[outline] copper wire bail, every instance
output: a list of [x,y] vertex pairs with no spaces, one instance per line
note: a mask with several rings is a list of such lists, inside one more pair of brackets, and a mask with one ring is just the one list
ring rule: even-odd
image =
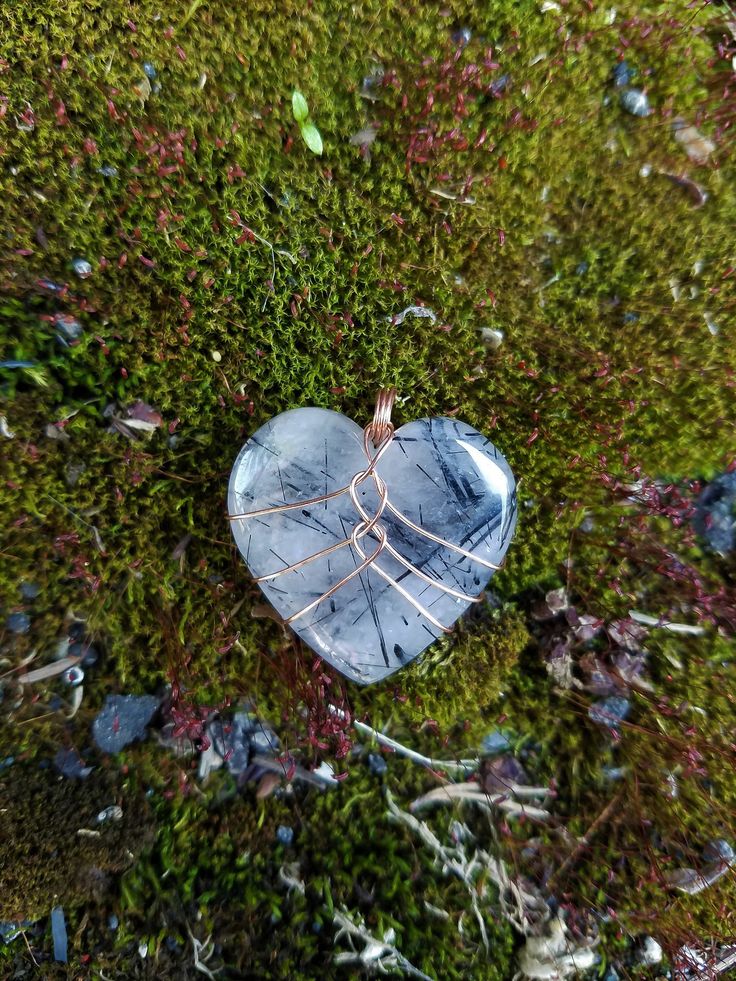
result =
[[366,428],[366,434],[376,448],[394,433],[394,427],[391,421],[391,414],[397,394],[396,387],[381,388],[377,394],[373,418]]

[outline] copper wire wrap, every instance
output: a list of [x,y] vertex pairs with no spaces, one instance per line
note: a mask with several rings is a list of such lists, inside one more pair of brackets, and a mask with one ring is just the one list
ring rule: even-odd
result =
[[[368,466],[355,474],[348,485],[321,496],[229,516],[230,521],[255,518],[324,503],[347,493],[360,517],[349,537],[280,570],[254,578],[258,583],[271,581],[291,572],[297,571],[315,560],[326,557],[350,544],[361,560],[357,567],[316,599],[286,619],[285,623],[292,623],[338,592],[348,582],[370,568],[405,598],[414,608],[440,631],[450,633],[452,629],[443,625],[423,605],[377,564],[377,559],[385,551],[418,578],[437,589],[464,602],[477,603],[481,601],[481,596],[470,596],[431,577],[413,565],[390,544],[385,529],[379,522],[386,510],[417,534],[486,568],[496,570],[501,567],[477,556],[460,546],[445,540],[414,523],[390,502],[386,483],[376,471],[376,467],[390,445],[395,431],[390,417],[396,397],[396,388],[379,389],[372,421],[364,429],[363,446]],[[357,494],[360,484],[372,478],[380,499],[377,511],[372,517],[365,509]],[[361,540],[371,534],[378,540],[375,548],[369,555],[361,546]]]

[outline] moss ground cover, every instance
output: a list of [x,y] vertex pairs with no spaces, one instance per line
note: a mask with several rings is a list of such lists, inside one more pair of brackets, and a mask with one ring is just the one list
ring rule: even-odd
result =
[[[545,883],[620,791],[601,774],[605,765],[623,767],[625,792],[638,806],[617,812],[552,885],[570,913],[603,916],[604,955],[632,970],[626,944],[632,935],[655,932],[672,952],[688,937],[732,938],[733,879],[693,898],[663,888],[667,864],[694,862],[708,838],[729,838],[733,804],[733,561],[706,553],[687,533],[687,506],[668,503],[731,465],[734,445],[734,168],[730,142],[732,37],[720,6],[670,3],[451,4],[269,4],[11,2],[0,11],[0,192],[4,236],[0,259],[0,411],[13,438],[2,437],[0,605],[32,619],[28,634],[2,633],[2,741],[6,754],[35,767],[65,741],[82,742],[108,691],[153,691],[175,681],[192,713],[248,697],[312,763],[323,751],[308,743],[301,707],[315,702],[310,657],[268,617],[229,539],[223,500],[230,466],[245,437],[274,414],[297,405],[323,405],[367,421],[378,386],[398,386],[397,420],[453,413],[494,438],[520,479],[521,519],[505,569],[493,581],[494,603],[388,685],[358,690],[333,681],[356,716],[440,758],[473,755],[488,729],[507,728],[533,782],[555,781],[554,827],[511,824],[494,846]],[[335,976],[333,909],[359,911],[376,936],[393,927],[403,956],[432,977],[511,978],[518,936],[499,918],[486,956],[462,888],[444,877],[416,839],[386,819],[383,782],[404,805],[434,784],[430,773],[391,756],[385,778],[369,777],[363,756],[336,761],[347,777],[336,790],[257,799],[218,776],[200,793],[190,760],[170,758],[150,740],[122,757],[138,787],[151,789],[156,839],[132,870],[85,905],[49,886],[48,904],[67,902],[77,968],[128,976],[194,976],[191,935],[216,942],[214,961],[233,977]],[[633,713],[614,737],[589,720],[590,689],[560,689],[545,667],[552,642],[531,613],[547,591],[565,585],[580,612],[609,625],[633,609],[704,625],[705,634],[674,637],[656,628],[646,640],[650,689],[632,691]],[[18,690],[13,681],[27,655],[47,662],[71,613],[81,617],[103,656],[72,719],[59,681]],[[654,110],[644,119],[625,112],[611,72],[623,59]],[[706,162],[690,160],[672,127],[680,116],[716,143]],[[292,113],[292,90],[303,91],[325,151],[310,153]],[[141,402],[152,432],[131,440],[114,424]],[[0,953],[17,970],[29,956],[20,938]],[[437,320],[395,316],[417,302],[433,309]],[[282,869],[296,861],[304,892],[284,884]],[[281,823],[297,829],[290,851],[274,837]],[[667,798],[665,770],[677,774],[678,797]],[[500,347],[487,343],[482,328],[503,332]],[[80,279],[73,260],[88,261],[91,275]],[[450,811],[431,817],[446,832]],[[105,927],[112,908],[123,926]],[[31,601],[23,583],[41,587]]]

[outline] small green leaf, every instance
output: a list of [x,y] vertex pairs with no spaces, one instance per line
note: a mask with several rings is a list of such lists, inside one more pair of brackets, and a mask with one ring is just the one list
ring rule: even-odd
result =
[[304,140],[310,150],[317,155],[321,155],[323,151],[323,144],[321,136],[316,126],[312,123],[306,123],[300,126],[301,133]]
[[292,95],[292,100],[293,114],[295,119],[300,125],[305,123],[308,119],[309,111],[307,102],[304,96],[299,91],[295,90]]

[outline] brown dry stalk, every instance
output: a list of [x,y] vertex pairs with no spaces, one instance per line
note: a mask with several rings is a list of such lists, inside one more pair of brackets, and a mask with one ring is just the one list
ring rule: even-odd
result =
[[610,819],[620,803],[624,795],[623,789],[617,793],[593,822],[579,841],[575,848],[551,877],[547,885],[549,889],[557,883],[564,873],[573,867],[589,845],[592,839]]

